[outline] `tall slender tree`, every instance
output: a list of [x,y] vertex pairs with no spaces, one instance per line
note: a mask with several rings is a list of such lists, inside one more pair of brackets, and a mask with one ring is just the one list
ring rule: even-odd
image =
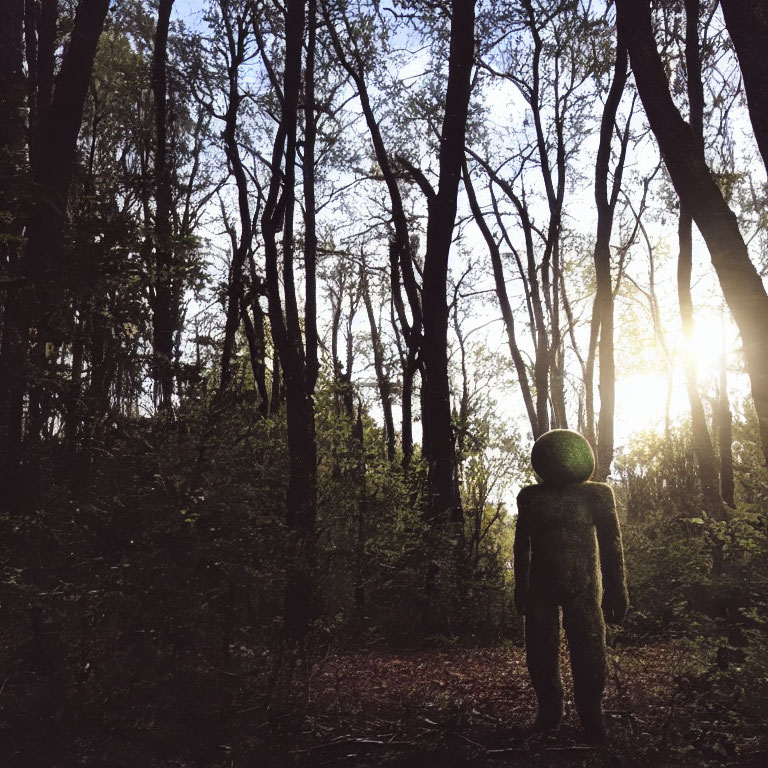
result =
[[617,20],[627,44],[632,68],[643,105],[673,183],[681,201],[688,209],[706,243],[726,301],[740,332],[753,400],[758,418],[764,456],[768,462],[768,295],[750,256],[735,215],[730,208],[712,175],[700,143],[695,140],[690,125],[684,121],[672,98],[667,78],[654,37],[650,2],[646,0],[617,0]]
[[[401,191],[398,185],[398,169],[386,145],[378,119],[374,112],[366,80],[366,63],[358,44],[349,17],[342,12],[340,21],[344,28],[348,45],[344,45],[334,22],[331,17],[329,3],[324,1],[322,6],[326,23],[337,58],[355,84],[363,113],[371,138],[375,157],[387,188],[392,216],[392,235],[389,247],[391,293],[397,322],[406,347],[403,359],[401,407],[402,411],[401,435],[404,469],[408,470],[413,452],[412,423],[412,400],[415,376],[420,367],[423,330],[422,299],[414,269],[414,259],[409,226]],[[405,301],[402,294],[403,288],[406,296]]]
[[173,363],[174,353],[174,334],[177,329],[177,278],[174,273],[174,259],[171,212],[172,198],[171,175],[168,158],[168,95],[167,90],[168,36],[173,0],[159,0],[151,73],[155,122],[155,151],[154,174],[156,210],[154,220],[154,268],[155,272],[152,296],[153,331],[153,374],[156,388],[155,399],[161,409],[171,408],[174,387]]
[[360,268],[360,283],[362,296],[370,329],[372,353],[375,372],[384,421],[386,440],[387,457],[390,462],[395,461],[396,441],[392,403],[392,385],[385,369],[384,348],[371,294],[370,280],[364,254],[363,253]]
[[24,173],[25,131],[23,110],[25,105],[24,60],[24,0],[13,0],[8,5],[0,33],[0,263],[2,307],[3,311],[0,332],[0,496],[9,496],[8,480],[13,477],[14,464],[20,451],[22,423],[21,412],[24,388],[24,333],[20,325],[22,307],[18,304],[23,280],[21,265],[23,223],[21,219],[21,192]]
[[456,461],[454,439],[451,423],[451,408],[448,369],[448,332],[449,311],[447,297],[448,261],[456,215],[459,184],[462,170],[474,55],[475,0],[455,0],[451,3],[450,46],[444,115],[440,139],[438,188],[428,202],[427,236],[423,283],[423,306],[424,340],[422,354],[425,372],[423,390],[426,417],[430,434],[427,453],[431,513],[435,520],[445,520],[457,525],[464,525],[461,504],[456,492]]
[[587,424],[593,424],[593,381],[594,351],[599,341],[599,375],[600,409],[596,436],[590,434],[596,447],[596,462],[595,479],[603,481],[608,477],[613,457],[614,437],[615,384],[614,339],[614,305],[610,242],[616,206],[621,188],[631,118],[627,120],[621,139],[618,158],[609,195],[608,182],[612,140],[619,105],[626,85],[628,60],[626,48],[621,36],[617,35],[615,61],[612,80],[602,114],[598,149],[595,166],[595,197],[597,213],[597,231],[594,250],[596,285],[591,327],[589,352],[585,372]]
[[762,0],[719,0],[728,31],[736,51],[746,94],[751,121],[757,143],[765,164],[768,169],[768,62],[765,55],[765,41],[768,37],[768,8]]
[[[290,469],[288,482],[286,523],[290,532],[290,547],[284,603],[284,619],[287,636],[300,640],[308,631],[311,614],[316,553],[317,469],[313,396],[318,370],[315,317],[309,313],[314,307],[314,276],[306,280],[307,292],[304,317],[306,336],[303,341],[294,267],[294,227],[297,133],[302,72],[302,51],[307,14],[304,0],[289,0],[286,7],[285,22],[285,49],[280,118],[275,136],[271,160],[271,179],[261,220],[266,260],[266,284],[271,328],[284,376]],[[305,94],[313,94],[316,18],[315,0],[309,0],[309,35],[307,39],[307,56]],[[316,261],[316,241],[311,230],[305,233],[304,261],[307,272],[314,270]],[[310,144],[303,155],[305,199],[308,187],[314,183],[314,159]],[[304,117],[314,121],[314,103]],[[278,234],[282,228],[282,248],[278,248]],[[282,254],[282,280],[278,266]],[[284,292],[284,304],[280,291],[281,281]]]
[[[28,65],[33,60],[37,82],[28,82],[27,103],[32,106],[29,151],[33,189],[27,214],[21,214],[26,234],[25,247],[13,270],[13,281],[5,296],[0,372],[0,467],[6,488],[0,488],[0,497],[11,504],[16,497],[12,490],[23,478],[14,471],[22,459],[22,443],[25,436],[34,444],[39,439],[43,421],[50,415],[43,407],[47,397],[45,374],[50,344],[54,349],[64,341],[70,313],[62,301],[62,284],[67,275],[64,244],[68,199],[75,166],[77,144],[97,45],[109,7],[109,0],[81,0],[76,9],[70,41],[54,79],[53,64],[54,41],[51,29],[51,18],[55,31],[56,3],[45,3],[38,18],[28,11],[25,17],[24,35]],[[14,6],[9,33],[13,50],[19,51],[18,7]],[[27,401],[27,417],[25,422],[25,397]]]
[[511,356],[514,363],[526,410],[534,437],[538,437],[540,433],[538,418],[528,378],[527,368],[518,344],[515,328],[515,319],[507,291],[500,247],[487,224],[477,199],[467,164],[464,163],[464,185],[472,213],[489,250],[494,278],[495,289],[499,302]]
[[[718,476],[716,460],[699,389],[697,368],[693,352],[695,320],[691,288],[692,262],[693,258],[692,237],[693,220],[685,201],[681,198],[678,228],[679,249],[677,279],[678,295],[683,334],[685,339],[684,364],[688,396],[690,405],[693,439],[699,478],[705,503],[708,513],[718,518],[722,516],[722,503],[718,486]],[[692,137],[703,155],[704,149],[704,97],[699,42],[699,0],[685,0],[685,56],[687,75],[687,90],[690,114],[689,121]]]
[[[238,132],[238,122],[241,103],[244,99],[240,84],[242,67],[254,54],[248,50],[250,11],[248,4],[235,4],[222,0],[219,4],[223,41],[221,47],[226,63],[226,108],[222,117],[224,122],[223,137],[228,169],[235,181],[237,196],[239,230],[232,239],[232,255],[227,284],[227,300],[225,331],[222,350],[220,390],[225,391],[230,384],[237,329],[242,318],[245,322],[246,329],[253,327],[253,332],[247,330],[247,337],[253,349],[251,355],[252,361],[257,368],[263,363],[263,351],[257,350],[257,328],[262,325],[258,316],[256,324],[250,321],[244,299],[245,265],[253,243],[254,218],[252,214],[247,173],[241,153]],[[258,310],[258,295],[252,297],[252,306]],[[254,375],[258,386],[263,382],[263,375]]]

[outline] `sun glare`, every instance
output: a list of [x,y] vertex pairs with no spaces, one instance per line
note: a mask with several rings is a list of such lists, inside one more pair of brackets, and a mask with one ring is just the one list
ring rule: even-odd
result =
[[[667,342],[673,358],[672,380],[662,368],[636,372],[618,379],[616,383],[616,410],[615,429],[617,444],[625,444],[632,435],[645,431],[662,431],[668,415],[672,425],[688,417],[690,410],[684,370],[684,354],[687,346],[680,329],[668,335]],[[728,317],[723,322],[719,310],[697,312],[694,337],[691,349],[696,364],[700,390],[704,399],[717,395],[723,348],[729,365],[733,364],[738,342],[735,327]],[[732,396],[744,389],[743,377],[729,372],[728,386]]]

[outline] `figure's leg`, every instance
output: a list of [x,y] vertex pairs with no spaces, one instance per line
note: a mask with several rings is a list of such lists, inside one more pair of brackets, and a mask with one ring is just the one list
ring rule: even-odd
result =
[[545,730],[556,727],[562,718],[563,704],[563,691],[558,662],[560,634],[559,607],[555,604],[534,599],[528,601],[526,608],[525,625],[525,632],[527,664],[533,687],[537,696],[538,708],[537,718],[532,727],[533,730]]
[[563,606],[563,621],[569,648],[574,684],[574,697],[577,710],[583,726],[589,737],[595,741],[604,741],[606,734],[601,705],[602,696],[605,684],[606,668],[605,626],[601,609],[591,592],[576,597]]

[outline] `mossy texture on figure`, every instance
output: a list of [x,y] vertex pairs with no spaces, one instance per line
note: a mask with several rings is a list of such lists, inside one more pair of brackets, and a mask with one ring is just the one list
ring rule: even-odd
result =
[[533,469],[542,481],[557,486],[583,482],[590,479],[595,470],[595,459],[588,441],[580,434],[572,430],[558,429],[543,434],[535,443],[531,455]]
[[526,652],[529,671],[538,702],[536,729],[552,728],[560,722],[563,709],[563,693],[558,661],[560,637],[560,607],[567,637],[574,680],[574,698],[583,726],[592,739],[601,740],[605,735],[601,704],[605,680],[605,622],[620,622],[628,607],[621,537],[613,494],[608,485],[587,481],[594,470],[594,458],[588,442],[578,433],[567,430],[553,430],[538,439],[532,451],[532,465],[542,481],[540,485],[524,487],[518,497],[518,515],[514,546],[515,601],[518,611],[525,615]]

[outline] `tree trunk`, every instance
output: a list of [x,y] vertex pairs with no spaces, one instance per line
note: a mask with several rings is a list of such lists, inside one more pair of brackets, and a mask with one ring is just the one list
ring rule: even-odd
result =
[[371,334],[371,341],[374,366],[384,420],[387,457],[388,461],[395,462],[395,435],[391,396],[391,383],[385,372],[383,355],[384,349],[380,336],[372,303],[365,263],[361,265],[360,277],[362,296],[366,310]]
[[[43,85],[38,99],[39,125],[36,135],[38,147],[33,159],[33,172],[37,194],[29,227],[29,239],[25,256],[27,272],[35,285],[38,310],[49,320],[57,309],[54,300],[60,289],[59,283],[63,265],[63,235],[70,185],[75,165],[77,141],[97,46],[110,0],[81,0],[77,8],[70,42],[55,80],[55,89],[45,112],[40,111],[40,105],[50,97],[41,91],[50,86]],[[59,336],[59,329],[49,329],[49,335]]]
[[450,522],[457,526],[463,523],[461,504],[455,493],[455,479],[456,465],[451,415],[448,369],[448,327],[447,282],[448,260],[456,214],[458,189],[463,159],[474,47],[474,0],[453,0],[451,7],[451,36],[444,119],[441,134],[439,165],[439,185],[437,193],[429,202],[426,252],[424,266],[423,299],[424,342],[422,352],[425,376],[423,386],[426,417],[429,426],[428,481],[430,514],[434,521]]
[[499,247],[486,223],[476,197],[466,161],[463,166],[464,183],[473,216],[487,244],[492,265],[496,294],[498,299],[507,336],[511,356],[514,364],[533,435],[536,437],[540,434],[537,416],[528,379],[528,373],[517,343],[515,331],[514,317],[508,296]]
[[[614,307],[610,244],[615,208],[621,185],[628,134],[628,126],[625,130],[610,196],[608,189],[611,143],[616,117],[627,79],[627,50],[619,35],[616,44],[616,58],[613,78],[603,111],[595,170],[595,196],[597,212],[597,230],[594,254],[596,285],[586,380],[588,408],[593,409],[593,369],[595,343],[599,334],[599,378],[600,408],[596,438],[596,461],[595,480],[603,482],[608,478],[613,457],[614,439],[615,383],[614,341]],[[591,410],[587,421],[593,429],[593,410]]]
[[[403,454],[402,464],[405,471],[409,468],[413,450],[411,414],[413,383],[422,342],[422,327],[423,323],[421,300],[413,266],[413,258],[407,218],[396,176],[370,101],[364,74],[365,70],[364,61],[355,41],[352,27],[346,15],[341,17],[349,40],[348,47],[343,45],[328,10],[327,3],[323,3],[323,13],[337,57],[354,82],[358,92],[361,106],[371,138],[375,156],[387,188],[391,206],[394,232],[390,245],[390,275],[392,296],[397,318],[407,349],[403,366],[402,422],[401,435]],[[411,314],[409,322],[401,292],[400,281],[401,276]]]
[[[560,319],[560,304],[561,298],[559,289],[560,279],[560,224],[549,234],[552,239],[552,282],[547,292],[551,298],[550,303],[551,308],[550,321],[551,336],[549,365],[550,369],[550,399],[552,410],[552,428],[568,429],[567,415],[565,403],[565,390],[564,347]],[[560,213],[558,209],[557,218],[559,222]]]
[[402,460],[402,466],[405,473],[409,470],[413,455],[414,448],[413,439],[413,399],[414,381],[418,367],[415,357],[416,353],[409,352],[402,373],[401,428],[401,442],[403,455]]
[[171,218],[172,193],[171,186],[171,171],[168,161],[167,132],[168,128],[167,105],[167,40],[173,0],[160,0],[154,44],[151,79],[154,98],[155,138],[155,156],[154,175],[156,208],[155,212],[154,287],[152,314],[153,338],[153,375],[155,382],[155,400],[161,410],[171,408],[174,387],[173,364],[174,340],[178,310],[175,306],[175,284]]
[[[12,203],[16,184],[24,162],[24,130],[25,82],[23,69],[24,61],[24,0],[8,0],[5,6],[3,24],[0,30],[0,189],[3,193],[2,202],[3,208]],[[5,241],[0,241],[0,246],[5,247]],[[5,258],[0,264],[5,265]]]
[[684,364],[691,415],[694,449],[697,461],[698,474],[707,511],[717,519],[721,516],[721,502],[718,485],[718,474],[715,456],[698,387],[696,366],[692,349],[694,330],[694,315],[690,284],[692,265],[692,220],[681,201],[679,227],[678,292],[681,318],[686,347],[684,354]]
[[[679,252],[677,278],[681,320],[686,346],[684,353],[684,365],[691,415],[694,449],[703,497],[708,514],[718,519],[721,515],[721,501],[719,493],[717,465],[698,385],[697,369],[693,351],[695,319],[691,293],[692,249],[692,218],[681,198],[678,233],[679,241]],[[689,100],[691,133],[698,146],[703,148],[703,114],[704,102],[698,41],[699,0],[685,0],[686,16],[686,41],[685,50],[688,80],[687,87]]]
[[[317,20],[317,0],[308,0],[307,45],[304,96],[303,184],[304,200],[304,251],[305,303],[304,320],[306,351],[305,358],[305,389],[310,401],[314,392],[319,370],[318,351],[316,280],[317,249],[315,179],[315,150],[317,131],[316,123],[315,82],[315,63]],[[351,376],[351,369],[346,373]],[[312,417],[314,424],[314,411]]]
[[29,139],[30,161],[33,166],[39,164],[38,150],[41,145],[41,125],[46,116],[53,95],[58,11],[58,0],[43,0],[39,4],[33,0],[25,0],[25,22],[26,54],[28,73],[28,101],[30,134]]
[[353,591],[355,621],[359,632],[365,629],[366,597],[365,587],[366,575],[366,565],[365,548],[368,511],[366,484],[366,471],[364,434],[361,411],[359,408],[353,431],[354,448],[357,454],[357,462],[358,498],[356,517],[355,548],[355,569]]
[[[231,381],[231,362],[234,350],[237,330],[242,316],[247,316],[247,308],[242,306],[244,267],[252,242],[253,230],[248,191],[248,181],[240,153],[236,135],[239,105],[242,98],[239,88],[239,71],[245,56],[245,43],[247,32],[247,11],[240,17],[225,20],[228,55],[228,91],[223,138],[230,173],[234,176],[237,192],[240,231],[233,243],[232,262],[227,287],[227,302],[225,332],[222,351],[220,391],[225,392]],[[221,11],[223,18],[229,11],[229,5],[222,2]]]
[[273,414],[280,410],[283,404],[284,398],[284,389],[283,374],[280,363],[280,358],[278,350],[273,337],[272,372],[272,377],[270,391],[270,395],[269,412]]
[[[539,278],[540,271],[537,265],[533,238],[534,228],[525,202],[517,196],[511,185],[506,181],[485,161],[470,149],[466,150],[486,171],[491,179],[498,184],[516,208],[523,231],[526,248],[526,265],[524,271],[522,261],[518,259],[518,267],[521,279],[526,287],[526,297],[529,303],[530,326],[535,352],[533,371],[533,387],[535,394],[535,420],[536,428],[533,433],[534,440],[550,429],[549,402],[550,351],[545,313],[545,303],[542,299],[542,289]],[[504,233],[504,228],[496,208],[497,220]],[[505,235],[508,245],[513,249],[507,236]]]
[[24,384],[24,365],[27,342],[21,299],[27,292],[22,290],[24,276],[21,269],[22,235],[23,231],[19,195],[25,163],[24,154],[24,79],[23,66],[24,0],[10,0],[6,6],[3,23],[0,27],[0,209],[3,215],[0,219],[0,273],[8,282],[0,288],[2,299],[2,319],[0,330],[0,498],[10,499],[11,489],[5,486],[15,477],[14,469],[21,451]]
[[248,344],[254,383],[261,399],[260,406],[261,413],[266,416],[269,411],[270,399],[267,387],[265,356],[265,339],[264,316],[257,296],[251,299],[250,306],[253,318],[249,314],[249,307],[246,303],[241,307],[242,316]]
[[[284,629],[289,638],[300,640],[308,633],[311,618],[316,556],[316,452],[313,395],[316,361],[306,360],[302,342],[293,268],[293,229],[295,168],[298,110],[305,12],[304,0],[288,0],[285,31],[286,38],[282,109],[272,153],[270,185],[262,217],[266,262],[266,280],[272,335],[284,374],[290,463],[286,507],[286,523],[289,530],[288,557],[284,598]],[[313,67],[315,19],[311,12],[306,76],[312,77]],[[280,295],[279,254],[276,237],[283,221],[282,252],[285,318]],[[305,253],[307,268],[314,263],[314,254]],[[306,154],[303,162],[314,165],[314,157]],[[304,183],[314,183],[314,167]],[[306,248],[313,248],[312,242],[305,236]],[[307,291],[312,283],[307,280]],[[313,348],[308,340],[307,349]]]
[[626,41],[638,89],[651,127],[656,137],[672,181],[681,200],[690,212],[707,245],[727,304],[740,331],[753,399],[758,418],[764,456],[768,463],[768,296],[757,271],[751,261],[735,215],[728,206],[707,165],[702,148],[695,140],[690,127],[682,118],[671,97],[666,76],[653,35],[649,2],[635,0],[617,0],[617,17]]
[[726,24],[738,58],[747,99],[752,126],[764,163],[768,169],[768,61],[765,54],[765,46],[768,39],[768,7],[764,0],[721,0],[720,4]]
[[[553,141],[545,134],[543,125],[540,64],[545,48],[540,33],[541,19],[537,17],[537,8],[528,0],[523,0],[522,5],[527,17],[527,25],[534,43],[532,62],[532,82],[524,94],[530,106],[536,137],[536,150],[538,154],[540,170],[546,193],[549,215],[544,251],[540,266],[542,298],[532,295],[535,303],[543,304],[549,316],[549,342],[543,317],[537,332],[541,338],[537,343],[535,367],[540,430],[547,431],[550,427],[548,405],[552,405],[552,428],[567,428],[564,388],[563,354],[559,315],[559,286],[561,221],[565,189],[566,151],[564,140],[564,120],[563,105],[559,96],[555,96],[553,121],[555,137],[555,175],[550,165],[549,152]],[[534,285],[529,264],[529,277],[533,289]]]
[[729,402],[727,372],[727,351],[725,331],[725,318],[721,317],[722,328],[720,376],[718,405],[717,403],[718,438],[720,458],[720,489],[722,500],[731,508],[735,508],[734,477],[732,442],[732,415]]
[[[23,256],[17,259],[11,275],[15,280],[6,294],[0,368],[0,473],[13,487],[23,484],[13,469],[20,465],[24,430],[24,397],[28,394],[30,410],[34,417],[27,426],[27,436],[34,441],[38,440],[40,425],[50,415],[41,411],[40,404],[46,399],[42,390],[46,343],[51,341],[57,344],[63,340],[66,310],[61,307],[61,280],[64,265],[63,240],[69,191],[75,163],[77,141],[97,46],[110,0],[81,0],[76,11],[71,36],[51,93],[53,50],[52,30],[55,31],[56,2],[43,2],[36,59],[32,50],[28,50],[28,63],[34,59],[33,69],[38,81],[29,80],[28,98],[33,92],[36,112],[30,138],[30,157],[34,185],[31,212],[26,223],[27,241]],[[13,70],[17,67],[21,34],[18,5],[13,5],[9,26],[3,19],[4,33],[10,38],[3,75],[13,81]],[[27,6],[27,41],[32,36],[35,21],[33,9]],[[29,356],[30,330],[35,327],[35,348]],[[13,120],[10,116],[5,126],[12,131],[7,138],[13,142]],[[18,90],[11,87],[7,98],[18,99]]]

